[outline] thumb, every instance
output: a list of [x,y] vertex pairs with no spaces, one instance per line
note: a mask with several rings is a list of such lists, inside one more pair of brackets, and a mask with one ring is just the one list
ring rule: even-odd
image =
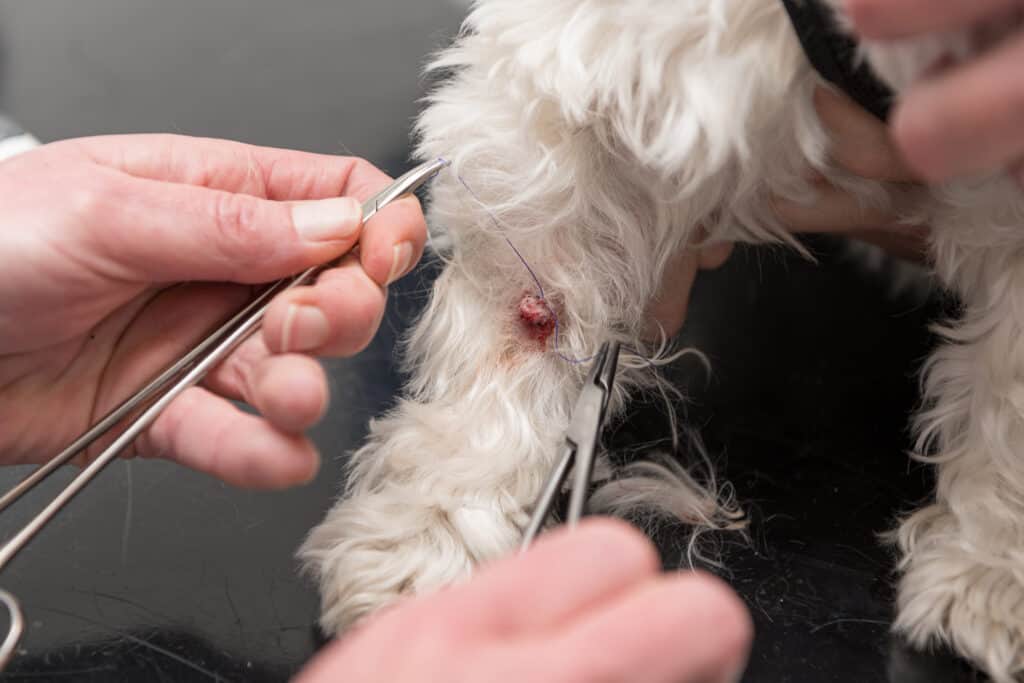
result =
[[146,282],[227,281],[248,284],[264,282],[291,275],[311,266],[330,261],[351,249],[357,243],[362,227],[362,205],[351,196],[317,200],[284,202],[201,187],[120,176],[118,191],[102,193],[84,218],[87,239],[102,257],[116,265],[128,278]]

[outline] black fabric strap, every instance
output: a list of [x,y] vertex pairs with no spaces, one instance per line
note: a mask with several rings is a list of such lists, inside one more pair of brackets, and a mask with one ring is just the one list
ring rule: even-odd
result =
[[832,11],[818,0],[782,0],[800,41],[809,60],[822,77],[840,89],[860,105],[880,119],[887,120],[892,107],[893,92],[875,76],[868,65],[857,59],[857,45],[851,38],[839,29]]

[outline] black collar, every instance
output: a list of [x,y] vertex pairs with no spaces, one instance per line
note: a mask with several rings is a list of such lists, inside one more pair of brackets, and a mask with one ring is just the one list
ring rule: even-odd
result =
[[863,107],[880,119],[887,120],[892,105],[893,92],[877,78],[868,66],[857,58],[856,43],[838,28],[833,12],[819,0],[782,0],[800,41],[809,60],[822,77],[836,86]]

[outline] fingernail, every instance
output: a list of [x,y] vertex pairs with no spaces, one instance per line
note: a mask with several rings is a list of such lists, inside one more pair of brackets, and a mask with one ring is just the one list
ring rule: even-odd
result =
[[362,216],[362,208],[358,201],[350,197],[340,197],[314,201],[300,202],[293,205],[292,214],[294,225],[300,236],[307,241],[314,242],[340,241],[352,238],[360,228]]
[[314,350],[324,345],[328,341],[329,328],[327,318],[321,310],[313,306],[291,304],[286,313],[283,328],[282,352],[298,352]]
[[405,241],[398,244],[393,247],[393,260],[390,272],[388,276],[387,284],[391,284],[405,274],[411,264],[413,256],[413,248],[411,242]]

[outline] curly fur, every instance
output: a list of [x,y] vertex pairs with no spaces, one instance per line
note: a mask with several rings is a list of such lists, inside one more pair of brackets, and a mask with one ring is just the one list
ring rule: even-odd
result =
[[[811,93],[821,83],[808,64],[778,0],[478,0],[457,40],[431,66],[445,76],[417,123],[419,157],[446,156],[454,167],[433,186],[429,218],[446,267],[404,350],[410,377],[400,404],[373,424],[368,442],[353,456],[345,493],[303,546],[300,554],[321,584],[324,629],[334,632],[402,595],[465,579],[475,566],[514,548],[550,465],[587,367],[568,362],[524,334],[515,311],[534,283],[504,239],[511,239],[534,268],[560,321],[560,353],[584,359],[602,339],[612,337],[639,351],[624,358],[611,410],[618,413],[633,393],[660,387],[647,361],[648,308],[674,256],[700,232],[709,239],[796,245],[772,213],[771,195],[804,202],[813,197],[812,170],[875,206],[904,205],[879,184],[851,176],[829,163],[829,140],[815,114]],[[1024,198],[1006,177],[992,177],[938,188],[909,209],[906,221],[933,225],[936,276],[964,300],[965,314],[944,329],[948,340],[930,362],[924,383],[927,404],[918,419],[921,456],[939,464],[939,483],[934,502],[906,519],[897,536],[903,555],[898,628],[919,645],[944,640],[1004,682],[1024,668],[1024,466],[1014,451],[1024,436],[1024,286]],[[737,526],[737,512],[727,492],[671,466],[640,465],[611,477],[593,501],[608,511],[650,504],[701,529]],[[963,56],[980,45],[974,33],[864,48],[864,57],[897,89],[908,86],[939,58]],[[461,187],[457,175],[469,180],[479,201]]]

